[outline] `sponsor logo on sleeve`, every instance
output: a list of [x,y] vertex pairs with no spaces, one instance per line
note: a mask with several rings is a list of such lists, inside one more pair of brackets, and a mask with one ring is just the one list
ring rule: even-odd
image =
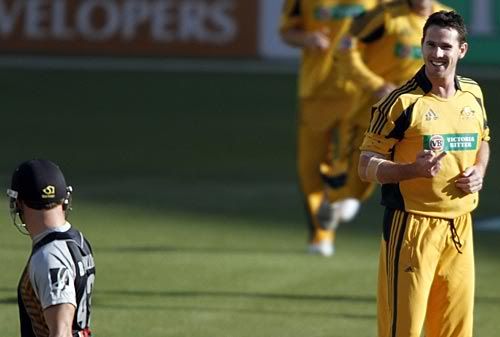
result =
[[423,140],[423,148],[427,150],[440,151],[446,151],[450,152],[457,151],[462,151],[477,150],[478,146],[478,133],[460,133],[458,134],[427,135],[424,135]]
[[51,293],[55,298],[60,297],[62,293],[70,283],[70,274],[68,268],[52,268],[49,270],[50,284],[50,289]]

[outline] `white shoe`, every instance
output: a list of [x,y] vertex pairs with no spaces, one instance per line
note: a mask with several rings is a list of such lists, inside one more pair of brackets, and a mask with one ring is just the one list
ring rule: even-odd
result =
[[322,229],[331,230],[331,229],[335,230],[338,226],[341,220],[338,212],[335,208],[335,203],[331,204],[327,201],[323,200],[318,210],[317,215],[318,223]]
[[360,206],[360,200],[353,198],[349,198],[336,202],[332,204],[333,214],[338,218],[340,222],[348,222],[354,219],[359,210]]
[[311,243],[308,248],[308,252],[311,254],[318,254],[323,256],[326,257],[332,256],[335,252],[335,247],[332,241],[330,240],[321,240],[320,242],[316,243]]

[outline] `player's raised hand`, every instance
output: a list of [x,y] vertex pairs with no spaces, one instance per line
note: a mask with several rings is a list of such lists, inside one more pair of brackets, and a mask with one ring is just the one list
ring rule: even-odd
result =
[[472,166],[465,169],[457,180],[455,185],[460,189],[467,194],[478,192],[482,189],[483,181],[483,176],[480,170],[476,166]]
[[418,153],[414,165],[416,172],[416,177],[422,177],[431,178],[437,175],[441,168],[441,160],[446,156],[446,152],[435,153],[434,151],[428,150],[423,150],[422,152]]
[[307,34],[304,40],[304,44],[306,48],[308,48],[323,51],[327,50],[330,46],[329,29],[325,28],[319,31],[314,31]]

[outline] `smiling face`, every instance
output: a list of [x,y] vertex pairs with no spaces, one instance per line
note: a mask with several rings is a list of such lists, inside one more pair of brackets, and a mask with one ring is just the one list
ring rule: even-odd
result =
[[426,31],[422,44],[422,49],[426,73],[429,79],[433,81],[453,80],[455,75],[458,60],[464,57],[467,51],[468,46],[466,42],[460,42],[460,36],[456,29],[431,25]]

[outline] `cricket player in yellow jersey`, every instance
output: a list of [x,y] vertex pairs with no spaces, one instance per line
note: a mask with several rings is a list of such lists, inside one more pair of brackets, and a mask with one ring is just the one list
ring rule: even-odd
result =
[[350,163],[346,174],[345,184],[331,189],[329,195],[329,201],[335,204],[340,200],[349,199],[363,201],[370,197],[374,189],[374,184],[360,181],[357,171],[359,152],[364,133],[369,125],[371,106],[398,86],[406,82],[423,64],[420,45],[422,29],[428,16],[434,12],[448,8],[436,1],[428,0],[397,0],[383,3],[353,21],[349,31],[342,39],[336,54],[342,76],[350,79],[361,88],[363,93],[350,116],[348,131],[348,142],[341,143],[346,146],[340,150],[343,161]]
[[334,254],[334,230],[331,226],[323,230],[318,220],[318,213],[325,190],[325,176],[331,168],[333,148],[332,133],[336,130],[340,135],[337,139],[346,140],[344,122],[358,92],[352,83],[338,78],[334,68],[333,53],[341,37],[347,30],[353,17],[360,15],[367,9],[375,6],[377,0],[285,0],[280,25],[280,36],[288,44],[302,49],[302,54],[298,85],[299,105],[297,159],[300,184],[305,199],[306,209],[309,219],[310,239],[309,251],[327,256]]
[[455,12],[440,11],[431,15],[424,26],[422,44],[424,65],[413,78],[380,101],[374,107],[369,128],[362,144],[358,171],[363,180],[382,184],[382,203],[386,208],[384,217],[379,269],[378,306],[379,337],[420,337],[423,328],[427,337],[472,337],[474,286],[474,263],[471,213],[478,205],[478,192],[482,187],[490,153],[487,120],[481,88],[473,80],[456,76],[457,62],[467,53],[466,30],[462,17]]

